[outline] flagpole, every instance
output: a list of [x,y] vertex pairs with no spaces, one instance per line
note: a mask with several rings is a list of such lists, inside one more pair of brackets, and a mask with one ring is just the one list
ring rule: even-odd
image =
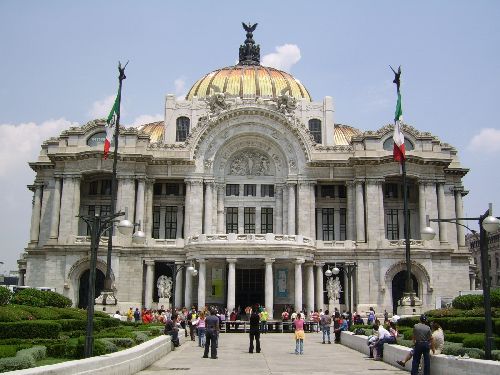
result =
[[402,169],[403,187],[403,203],[404,227],[405,245],[406,267],[406,283],[405,288],[407,295],[410,299],[411,303],[411,307],[415,305],[414,292],[413,287],[413,283],[411,277],[411,264],[410,249],[409,228],[409,224],[408,197],[408,193],[406,173],[406,161],[403,157],[401,165]]
[[[125,68],[128,63],[122,68],[120,62],[118,67],[119,73],[118,105],[116,124],[114,135],[114,141],[113,164],[112,170],[111,193],[111,205],[110,210],[111,214],[114,214],[116,210],[117,182],[117,168],[118,148],[120,124],[120,114],[122,82],[126,78],[125,73]],[[107,303],[107,297],[113,296],[113,290],[111,275],[111,257],[113,244],[114,226],[111,226],[108,241],[107,258],[106,262],[107,264],[104,285],[104,292],[108,292],[104,295],[103,304]],[[112,297],[113,301],[116,305],[116,300]]]

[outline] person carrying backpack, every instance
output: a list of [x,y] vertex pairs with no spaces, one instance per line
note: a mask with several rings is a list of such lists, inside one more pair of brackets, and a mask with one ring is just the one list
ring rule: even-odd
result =
[[325,336],[329,337],[328,338],[328,344],[331,344],[330,333],[330,327],[332,322],[331,317],[329,314],[329,310],[326,310],[324,314],[322,315],[320,319],[320,323],[323,334],[323,340],[322,344],[325,344]]

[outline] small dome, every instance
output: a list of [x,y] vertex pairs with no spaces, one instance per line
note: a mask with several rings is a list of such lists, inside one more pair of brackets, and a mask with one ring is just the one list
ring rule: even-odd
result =
[[301,82],[288,73],[274,68],[257,65],[239,65],[222,68],[214,71],[206,75],[197,81],[188,92],[185,100],[191,100],[195,96],[202,98],[210,96],[215,92],[223,92],[229,97],[252,98],[260,97],[266,99],[276,98],[282,94],[282,91],[288,89],[287,94],[299,100],[304,99],[308,101],[312,101],[308,91]]
[[335,145],[350,145],[352,137],[357,136],[362,134],[363,133],[359,130],[353,127],[347,125],[339,124],[335,124],[334,129],[334,139]]
[[153,143],[157,142],[161,142],[163,141],[164,129],[164,121],[161,121],[157,122],[140,125],[137,129],[149,135],[150,137],[150,141]]

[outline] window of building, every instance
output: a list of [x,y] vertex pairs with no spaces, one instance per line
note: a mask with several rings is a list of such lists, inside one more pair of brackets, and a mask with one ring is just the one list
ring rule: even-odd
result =
[[98,191],[98,181],[91,181],[89,184],[89,195],[97,195]]
[[386,210],[386,235],[388,240],[398,240],[399,238],[399,231],[398,214],[398,210],[396,209],[390,209]]
[[237,184],[227,184],[226,187],[226,196],[239,196],[239,185]]
[[165,226],[165,238],[168,239],[175,239],[177,234],[177,206],[168,206],[166,207]]
[[166,195],[175,195],[175,196],[179,195],[179,184],[175,183],[167,183],[166,186]]
[[334,195],[335,187],[334,185],[321,185],[321,197],[326,198],[334,198],[335,194]]
[[160,234],[160,207],[156,206],[153,209],[153,222],[152,237],[156,239],[159,239],[160,237],[159,232]]
[[[93,216],[97,215],[102,216],[110,215],[111,209],[110,205],[89,205],[88,208],[87,213],[88,211],[88,216]],[[111,229],[107,229],[103,234],[103,236],[105,236],[109,237],[110,233],[111,233]],[[87,236],[91,236],[91,229],[89,225],[87,225],[87,229],[86,230]]]
[[[392,136],[385,140],[383,144],[383,148],[384,150],[393,152],[394,148],[394,141]],[[405,151],[410,151],[414,150],[414,146],[412,142],[406,138],[405,139],[404,143],[405,145]]]
[[334,232],[334,209],[332,208],[323,208],[322,211],[322,236],[324,241],[334,240],[335,239]]
[[338,197],[341,198],[346,198],[346,186],[344,185],[339,185],[337,186],[338,190]]
[[385,197],[388,198],[398,198],[398,184],[394,183],[388,183],[386,184],[385,185]]
[[244,233],[255,233],[255,212],[256,212],[254,207],[245,207],[244,210]]
[[339,221],[340,219],[340,230],[339,234],[340,236],[339,240],[341,241],[345,241],[346,239],[346,226],[347,228],[346,221],[346,208],[340,208],[339,212],[340,214]]
[[153,189],[154,195],[162,195],[162,190],[163,184],[161,183],[154,183]]
[[315,141],[315,142],[319,144],[322,143],[321,123],[322,122],[318,119],[313,119],[309,120],[309,130]]
[[238,233],[238,208],[236,207],[227,207],[226,212],[226,233]]
[[101,180],[101,187],[100,192],[101,190],[101,195],[111,195],[111,183],[112,183],[111,179],[107,179],[105,180]]
[[184,142],[188,136],[189,135],[190,119],[187,117],[183,116],[178,118],[177,117],[176,126],[176,142]]
[[261,211],[261,233],[273,233],[273,208],[262,208]]
[[274,197],[274,185],[269,185],[263,184],[265,185],[261,185],[261,197]]
[[256,196],[256,184],[244,184],[244,196]]

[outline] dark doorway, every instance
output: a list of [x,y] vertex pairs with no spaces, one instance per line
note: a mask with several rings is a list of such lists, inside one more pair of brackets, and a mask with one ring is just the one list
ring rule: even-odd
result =
[[[395,275],[392,281],[392,290],[393,310],[393,314],[396,314],[397,312],[398,301],[402,298],[405,290],[406,274],[406,270],[403,270]],[[413,282],[413,289],[418,297],[419,296],[418,281],[414,274],[410,274]]]
[[[80,276],[78,308],[85,308],[88,306],[88,302],[89,280],[90,270],[87,270]],[[103,272],[98,269],[96,271],[95,289],[95,293],[96,299],[100,294],[104,287],[104,282],[105,276]]]
[[235,295],[236,301],[236,306],[239,306],[243,311],[246,306],[251,306],[257,303],[264,306],[265,300],[264,282],[265,276],[265,269],[236,269],[236,288]]

